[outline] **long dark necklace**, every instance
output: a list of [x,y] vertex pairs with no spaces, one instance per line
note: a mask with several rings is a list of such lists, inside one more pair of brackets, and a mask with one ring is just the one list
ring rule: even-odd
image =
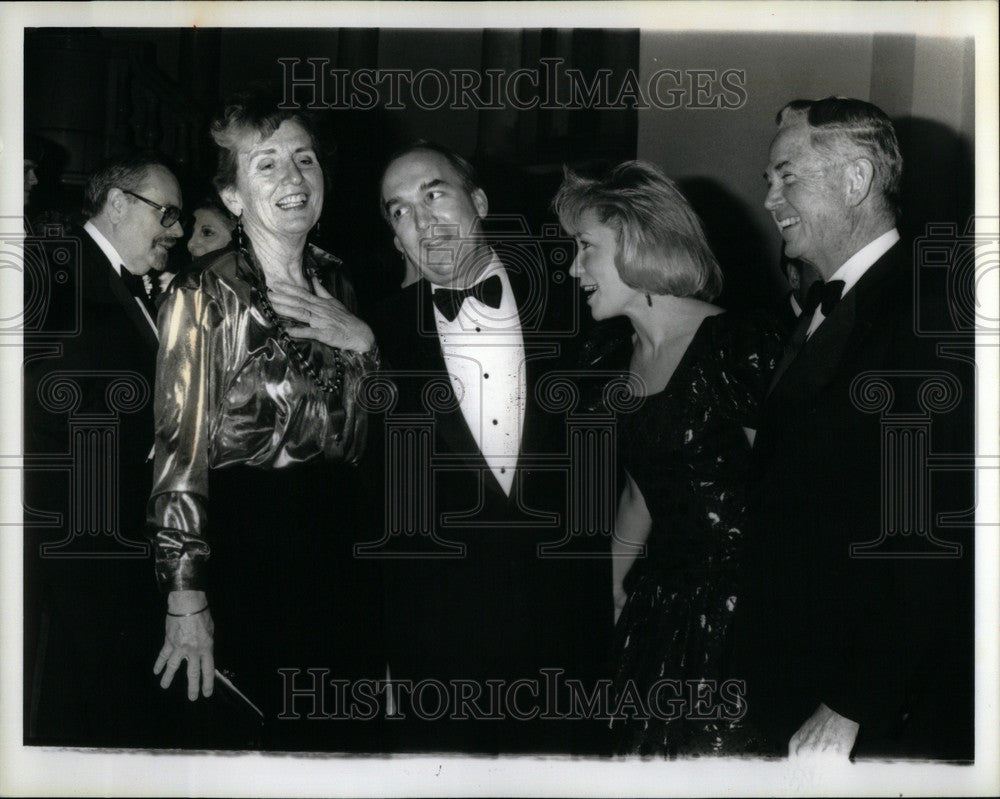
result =
[[332,381],[322,376],[302,350],[310,345],[294,339],[289,335],[285,326],[267,296],[266,289],[261,287],[260,269],[256,265],[251,254],[244,246],[239,249],[250,265],[253,278],[250,282],[251,296],[263,312],[267,319],[276,330],[279,342],[284,350],[292,359],[306,376],[322,391],[331,394],[339,393],[343,384],[344,364],[338,348],[331,347],[334,358],[335,376]]

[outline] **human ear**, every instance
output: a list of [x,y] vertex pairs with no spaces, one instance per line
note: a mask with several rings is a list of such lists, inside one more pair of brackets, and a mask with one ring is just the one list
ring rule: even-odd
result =
[[863,157],[850,160],[846,166],[846,184],[848,201],[850,205],[855,206],[859,205],[869,196],[874,178],[874,164],[868,159]]
[[234,187],[228,187],[219,192],[220,198],[226,207],[234,216],[239,217],[242,215],[243,207],[242,203]]
[[485,218],[488,212],[488,200],[486,194],[481,188],[477,188],[472,192],[471,197],[478,216],[482,219]]
[[119,224],[124,217],[128,201],[123,191],[116,187],[109,189],[105,206],[107,215],[112,224]]

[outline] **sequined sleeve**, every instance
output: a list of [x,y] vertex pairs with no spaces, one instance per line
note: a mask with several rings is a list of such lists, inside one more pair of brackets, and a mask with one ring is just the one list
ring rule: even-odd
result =
[[719,373],[727,401],[723,403],[723,408],[731,418],[746,427],[754,427],[758,408],[765,398],[774,371],[783,351],[780,329],[776,321],[764,313],[753,312],[742,314],[730,314],[731,322],[720,329],[720,337],[716,344],[716,356],[719,361]]
[[159,314],[159,348],[154,406],[155,430],[154,485],[147,512],[147,534],[154,546],[157,580],[162,591],[205,589],[205,565],[210,555],[210,548],[206,539],[208,488],[208,452],[213,388],[222,384],[223,376],[210,374],[213,363],[219,369],[224,359],[212,356],[213,334],[221,323],[219,310],[214,300],[203,289],[187,287],[170,293]]

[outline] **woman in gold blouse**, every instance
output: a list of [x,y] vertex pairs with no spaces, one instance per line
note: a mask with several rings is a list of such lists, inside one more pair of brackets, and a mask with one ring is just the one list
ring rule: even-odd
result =
[[[377,365],[372,331],[349,310],[354,299],[337,259],[306,242],[324,206],[324,179],[316,137],[301,113],[276,110],[247,94],[233,100],[210,130],[220,150],[215,184],[226,206],[239,220],[232,245],[174,288],[161,308],[155,413],[156,435],[154,486],[148,508],[148,534],[154,546],[158,584],[167,595],[166,636],[154,668],[166,688],[185,661],[188,699],[212,695],[217,665],[236,670],[233,680],[270,720],[280,712],[285,678],[300,686],[308,668],[321,668],[322,641],[330,637],[343,608],[333,608],[324,587],[337,579],[330,542],[356,532],[337,530],[336,471],[328,464],[356,462],[364,446],[365,418],[357,403],[358,380]],[[278,674],[280,666],[300,670],[301,676]]]

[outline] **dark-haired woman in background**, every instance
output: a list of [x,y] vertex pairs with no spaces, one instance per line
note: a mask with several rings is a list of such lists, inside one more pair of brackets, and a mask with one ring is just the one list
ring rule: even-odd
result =
[[[615,688],[619,703],[637,696],[652,709],[651,718],[624,715],[612,721],[617,753],[667,756],[719,753],[740,747],[736,721],[687,719],[700,710],[691,706],[689,685],[712,681],[717,688],[727,677],[730,620],[739,595],[738,568],[745,509],[743,488],[750,450],[745,433],[782,349],[776,328],[763,316],[728,314],[710,302],[721,291],[721,271],[705,240],[699,220],[672,182],[652,165],[626,161],[599,181],[568,174],[553,203],[564,227],[577,240],[578,252],[570,272],[580,281],[595,320],[625,315],[634,328],[629,369],[635,407],[618,415],[619,455],[626,471],[626,484],[617,509],[613,590],[617,618],[615,636]],[[716,687],[695,695],[709,696],[713,713],[721,701]],[[743,715],[739,702],[729,697],[728,716]],[[637,546],[645,544],[645,556],[636,558]],[[670,718],[678,706],[680,718]]]
[[317,139],[305,117],[241,95],[211,127],[220,151],[215,183],[227,208],[238,219],[233,244],[179,280],[158,314],[160,343],[155,406],[156,436],[154,486],[148,508],[149,533],[155,549],[158,582],[167,597],[166,636],[154,668],[166,688],[184,662],[189,699],[217,691],[216,668],[232,670],[232,682],[263,712],[265,748],[346,748],[351,742],[337,737],[332,720],[318,718],[331,708],[311,708],[301,701],[284,707],[285,692],[315,678],[306,669],[325,669],[327,678],[354,676],[345,659],[360,649],[352,620],[371,612],[354,578],[350,546],[356,538],[358,521],[352,515],[353,474],[337,465],[358,461],[365,442],[365,418],[357,403],[359,380],[376,365],[373,334],[352,312],[353,295],[336,258],[306,243],[321,214],[325,188]]
[[[203,256],[227,247],[231,243],[236,224],[236,220],[216,196],[208,195],[201,200],[194,209],[190,223],[184,226],[191,228],[186,246],[191,258],[196,261]],[[177,275],[191,271],[191,265],[178,266],[169,264],[164,270],[150,272],[151,283],[149,294],[158,304],[162,303],[162,298]]]
[[207,196],[194,208],[192,230],[187,243],[187,248],[192,258],[197,259],[208,253],[224,248],[230,244],[236,225],[236,220],[222,204],[213,196]]

